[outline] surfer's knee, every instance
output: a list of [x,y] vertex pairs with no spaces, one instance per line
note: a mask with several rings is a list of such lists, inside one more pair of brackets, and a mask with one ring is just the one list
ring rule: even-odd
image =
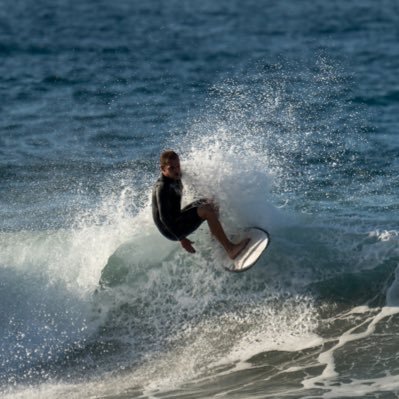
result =
[[197,208],[197,212],[200,218],[206,220],[217,217],[217,215],[214,208],[211,204],[204,204]]

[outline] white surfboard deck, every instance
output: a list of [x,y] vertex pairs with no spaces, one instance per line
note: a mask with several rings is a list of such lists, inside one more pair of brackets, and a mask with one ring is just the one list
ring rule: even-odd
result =
[[264,251],[267,247],[270,241],[269,234],[264,230],[256,227],[252,227],[245,231],[245,237],[249,237],[251,239],[247,245],[238,256],[234,259],[229,267],[225,267],[227,271],[236,272],[242,272],[247,270],[253,266],[258,260]]

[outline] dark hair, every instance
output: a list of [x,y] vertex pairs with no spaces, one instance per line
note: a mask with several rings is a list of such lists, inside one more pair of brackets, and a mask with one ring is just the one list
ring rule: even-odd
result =
[[179,157],[177,153],[172,150],[165,150],[167,151],[163,151],[160,156],[160,163],[161,167],[166,166],[170,161],[174,160],[179,159]]

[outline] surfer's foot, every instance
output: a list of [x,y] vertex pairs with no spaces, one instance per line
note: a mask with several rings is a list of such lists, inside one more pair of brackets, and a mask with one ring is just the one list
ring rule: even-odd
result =
[[251,239],[247,238],[245,239],[244,239],[238,243],[233,245],[227,252],[230,259],[235,259],[245,247],[246,247],[250,240]]

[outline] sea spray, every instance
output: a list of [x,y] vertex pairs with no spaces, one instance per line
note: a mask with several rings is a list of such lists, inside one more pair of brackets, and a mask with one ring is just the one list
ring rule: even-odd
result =
[[[241,74],[218,83],[211,88],[207,100],[187,129],[186,136],[171,138],[171,145],[176,147],[182,154],[182,159],[188,156],[192,159],[190,176],[209,167],[209,160],[213,159],[218,166],[218,173],[205,176],[200,188],[214,184],[213,189],[232,174],[237,180],[236,185],[244,184],[251,175],[261,174],[268,182],[261,181],[267,195],[273,194],[272,203],[283,204],[288,199],[296,210],[306,208],[308,212],[316,212],[320,202],[334,200],[341,181],[346,179],[356,165],[367,145],[363,132],[363,125],[360,107],[351,101],[351,78],[341,66],[324,56],[319,56],[314,64],[284,60],[269,67],[266,74],[263,62]],[[309,209],[314,200],[315,207]],[[210,171],[215,172],[215,165]]]
[[92,349],[92,339],[96,336],[102,315],[97,314],[93,294],[98,287],[101,271],[116,248],[132,234],[131,213],[125,211],[131,209],[132,188],[126,188],[121,177],[119,181],[121,189],[119,193],[104,194],[96,207],[90,211],[85,203],[79,213],[73,215],[74,220],[69,220],[65,228],[37,231],[1,232],[0,237],[2,260],[2,282],[0,296],[5,307],[1,313],[1,332],[3,337],[0,357],[2,368],[0,378],[5,384],[33,383],[54,378],[60,370],[70,367],[69,378],[76,378],[84,369],[87,373],[97,367],[90,358],[97,352],[101,353],[101,349]]

